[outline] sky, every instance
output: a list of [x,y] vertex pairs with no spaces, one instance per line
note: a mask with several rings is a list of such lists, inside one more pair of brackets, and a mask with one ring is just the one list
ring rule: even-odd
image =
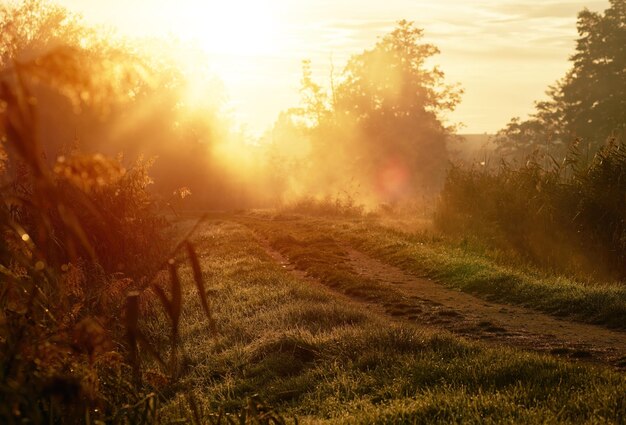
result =
[[198,46],[209,55],[211,70],[223,81],[232,110],[252,134],[260,134],[271,126],[280,111],[298,104],[302,60],[311,59],[318,82],[328,84],[332,67],[337,74],[350,56],[372,47],[380,37],[391,31],[399,19],[414,21],[417,27],[424,29],[424,41],[435,44],[442,52],[432,60],[445,72],[447,83],[459,83],[465,92],[461,104],[445,118],[449,124],[463,124],[460,133],[493,133],[505,126],[512,117],[531,114],[535,100],[545,99],[545,90],[563,76],[570,67],[568,59],[575,49],[577,13],[585,8],[601,12],[610,6],[608,0],[526,0],[442,0],[434,1],[412,0],[175,0],[56,0],[59,4],[82,14],[88,22],[110,26],[132,37],[174,37],[190,45],[189,54],[193,54],[192,46]]

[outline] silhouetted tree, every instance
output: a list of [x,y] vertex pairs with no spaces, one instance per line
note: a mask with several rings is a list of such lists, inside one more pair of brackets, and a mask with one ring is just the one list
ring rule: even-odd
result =
[[577,52],[572,58],[574,66],[562,84],[555,102],[562,102],[563,119],[570,137],[579,137],[591,141],[602,140],[612,135],[622,133],[626,128],[626,0],[610,0],[611,5],[603,15],[585,10],[579,14],[578,23],[579,38],[577,42]]
[[626,0],[610,0],[610,6],[603,14],[590,11],[586,9],[579,13],[577,26],[579,35],[575,54],[570,58],[573,64],[572,68],[562,80],[548,90],[549,101],[537,103],[535,114],[527,121],[514,120],[498,134],[496,141],[500,146],[501,151],[516,154],[521,156],[531,150],[547,148],[549,153],[564,152],[563,145],[578,139],[596,149],[611,137],[623,137],[626,131]]
[[[440,119],[440,112],[453,110],[460,99],[460,89],[444,84],[444,73],[438,68],[426,68],[425,61],[440,51],[434,45],[420,43],[424,32],[409,21],[400,21],[393,31],[378,42],[374,48],[352,57],[344,71],[344,79],[338,87],[336,95],[336,112],[342,119],[346,119],[359,129],[357,142],[363,154],[357,164],[358,169],[369,169],[377,185],[387,185],[386,179],[405,179],[401,174],[407,174],[405,182],[398,181],[403,187],[383,187],[378,189],[397,191],[396,196],[407,195],[430,190],[440,183],[448,158],[446,143],[449,132]],[[396,176],[384,175],[390,173]]]
[[372,199],[388,201],[431,191],[441,184],[448,158],[446,140],[452,132],[442,122],[441,112],[453,110],[460,99],[461,89],[444,84],[444,74],[438,67],[428,68],[425,61],[440,51],[434,45],[421,43],[423,31],[410,22],[402,20],[392,32],[385,36],[372,48],[352,57],[335,83],[333,79],[330,93],[313,81],[309,62],[304,62],[302,84],[302,107],[290,110],[296,121],[306,128],[311,145],[311,186],[318,185],[318,192],[344,190],[348,182],[358,183],[362,195],[372,194]]

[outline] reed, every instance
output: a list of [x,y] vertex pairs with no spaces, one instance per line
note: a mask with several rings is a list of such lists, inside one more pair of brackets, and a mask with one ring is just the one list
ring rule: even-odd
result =
[[534,263],[557,271],[603,279],[626,279],[626,161],[626,143],[611,139],[597,154],[588,160],[575,143],[562,163],[552,159],[548,167],[544,158],[533,155],[522,166],[515,168],[506,163],[494,170],[483,167],[453,167],[450,171],[435,214],[437,227],[447,233],[477,237],[485,244],[516,254]]

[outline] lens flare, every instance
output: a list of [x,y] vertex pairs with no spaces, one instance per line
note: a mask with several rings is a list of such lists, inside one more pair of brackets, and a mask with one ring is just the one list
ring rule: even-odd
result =
[[404,161],[399,158],[392,158],[392,159],[385,161],[377,173],[376,189],[381,199],[385,199],[387,201],[395,201],[400,199],[410,190],[410,170]]

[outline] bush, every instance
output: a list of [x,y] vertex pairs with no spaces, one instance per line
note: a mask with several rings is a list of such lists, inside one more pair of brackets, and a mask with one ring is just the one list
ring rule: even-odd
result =
[[170,250],[165,235],[168,223],[157,213],[158,208],[147,190],[152,181],[148,174],[151,163],[140,159],[130,169],[125,169],[119,161],[99,155],[85,155],[76,153],[72,155],[59,157],[54,168],[56,180],[67,203],[74,205],[87,204],[87,207],[77,211],[77,218],[83,227],[89,243],[93,246],[100,265],[109,273],[120,272],[135,278],[150,274],[154,268]]
[[143,409],[141,390],[126,378],[130,369],[120,342],[124,334],[122,314],[128,291],[139,286],[137,280],[147,269],[158,270],[162,262],[154,259],[164,256],[163,223],[152,206],[146,189],[148,181],[145,163],[125,171],[119,161],[99,156],[87,156],[77,153],[59,160],[54,170],[46,163],[36,132],[37,110],[23,78],[0,80],[0,139],[2,143],[2,185],[0,211],[0,397],[0,423],[70,423],[103,419],[119,412],[122,418],[134,413],[132,409],[122,412],[121,405],[132,401]]
[[562,164],[554,162],[552,167],[546,168],[536,156],[530,157],[522,167],[513,168],[504,162],[497,170],[455,167],[450,170],[436,210],[435,223],[444,232],[460,235],[474,235],[490,245],[507,250],[512,250],[538,264],[565,271],[595,275],[599,277],[624,279],[626,275],[626,174],[626,143],[611,141],[588,162],[584,161],[575,144]]
[[[81,422],[138,423],[157,422],[157,400],[154,394],[146,394],[140,367],[142,358],[149,354],[162,360],[163,355],[147,341],[138,325],[141,313],[154,313],[152,298],[160,302],[171,323],[170,358],[164,369],[175,379],[177,371],[177,337],[182,298],[176,262],[170,259],[186,246],[204,310],[210,316],[197,256],[189,242],[170,250],[164,234],[165,226],[147,190],[150,180],[147,173],[149,163],[141,161],[126,171],[120,160],[76,152],[59,158],[53,168],[49,166],[38,139],[37,124],[37,104],[28,87],[25,68],[14,69],[11,76],[0,76],[0,234],[0,419],[0,423],[77,423]],[[170,270],[169,289],[165,289],[154,279],[164,267]]]

